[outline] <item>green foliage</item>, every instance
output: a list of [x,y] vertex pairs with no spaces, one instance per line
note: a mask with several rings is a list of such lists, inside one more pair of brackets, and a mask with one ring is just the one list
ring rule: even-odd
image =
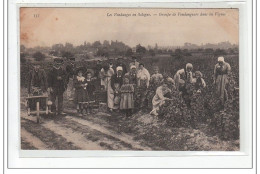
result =
[[161,107],[158,113],[159,114],[159,118],[166,121],[166,123],[172,127],[189,127],[190,125],[190,121],[191,115],[190,111],[187,107],[183,99],[179,93],[178,91],[172,91],[171,96],[172,101],[165,101],[167,102],[163,105]]
[[61,54],[62,57],[65,58],[70,58],[74,56],[74,54],[68,51],[62,51]]
[[146,52],[146,48],[142,46],[139,44],[136,46],[136,52],[141,54],[145,54]]
[[26,57],[25,59],[26,55],[25,53],[20,53],[20,62],[22,63],[26,63]]
[[107,49],[105,48],[99,48],[96,54],[97,56],[108,57],[109,57],[109,53]]
[[132,49],[130,47],[129,50],[128,48],[125,54],[125,55],[129,57],[133,55]]
[[216,49],[214,53],[215,56],[226,55],[227,55],[227,52],[223,49]]
[[36,61],[41,61],[45,60],[46,56],[42,53],[38,51],[39,52],[35,52],[33,55],[33,59],[34,57]]

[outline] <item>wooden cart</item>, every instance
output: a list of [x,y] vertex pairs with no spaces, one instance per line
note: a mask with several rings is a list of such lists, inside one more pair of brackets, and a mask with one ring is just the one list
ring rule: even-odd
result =
[[[47,115],[51,113],[49,108],[51,104],[48,101],[48,96],[42,95],[38,96],[30,96],[26,98],[27,108],[27,115],[30,116],[32,115],[37,117],[36,118],[37,123],[40,123],[41,115]],[[40,106],[44,106],[44,108],[42,107]]]

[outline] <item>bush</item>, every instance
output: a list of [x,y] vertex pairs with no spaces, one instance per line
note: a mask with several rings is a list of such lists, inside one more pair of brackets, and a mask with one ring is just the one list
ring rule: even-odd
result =
[[223,49],[216,49],[214,53],[215,56],[227,55],[227,52]]
[[26,63],[26,57],[25,59],[26,55],[25,53],[21,53],[20,56],[20,62],[22,63]]
[[193,117],[194,121],[197,125],[202,123],[208,125],[210,131],[207,133],[216,135],[225,140],[235,140],[239,138],[239,89],[235,87],[237,84],[234,77],[236,75],[232,72],[229,78],[229,84],[227,88],[229,97],[224,106],[222,104],[215,92],[215,86],[208,84],[207,88],[200,91],[203,91],[199,94],[192,84],[187,84],[186,88],[189,94],[189,97],[191,101],[190,108],[188,108],[184,101],[183,97],[177,91],[173,91],[171,94],[173,101],[168,101],[160,108],[159,112],[159,117],[166,122],[169,126],[174,127],[191,127],[191,117]]
[[172,127],[189,127],[190,125],[190,117],[191,119],[190,111],[187,107],[183,99],[179,94],[180,93],[176,91],[172,91],[171,96],[172,101],[166,101],[166,103],[160,107],[159,112],[158,111],[159,116],[158,117],[163,120],[165,120],[168,125]]
[[66,51],[62,51],[61,56],[64,58],[70,58],[74,56],[75,55],[70,52]]
[[38,51],[39,52],[35,52],[33,55],[33,59],[34,57],[36,61],[41,61],[45,60],[46,56],[42,53]]

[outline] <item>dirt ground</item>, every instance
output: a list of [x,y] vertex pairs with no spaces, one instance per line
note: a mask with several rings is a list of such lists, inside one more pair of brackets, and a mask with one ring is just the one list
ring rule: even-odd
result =
[[165,122],[161,121],[145,112],[138,112],[130,117],[126,117],[119,113],[111,114],[94,110],[95,113],[81,117],[77,116],[74,106],[71,102],[65,101],[64,108],[65,116],[43,116],[40,124],[36,124],[36,117],[32,116],[27,116],[25,105],[25,92],[22,88],[21,105],[21,149],[26,150],[75,150],[79,149],[84,150],[146,150],[144,151],[155,150],[184,151],[235,151],[239,150],[239,140],[233,141],[223,141],[218,137],[211,134],[207,125],[200,124],[197,129],[187,128],[176,128],[167,126]]

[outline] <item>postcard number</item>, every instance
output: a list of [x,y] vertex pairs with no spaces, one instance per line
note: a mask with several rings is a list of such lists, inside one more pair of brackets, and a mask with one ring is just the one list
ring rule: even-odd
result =
[[38,14],[34,14],[34,18],[39,18],[40,15]]

